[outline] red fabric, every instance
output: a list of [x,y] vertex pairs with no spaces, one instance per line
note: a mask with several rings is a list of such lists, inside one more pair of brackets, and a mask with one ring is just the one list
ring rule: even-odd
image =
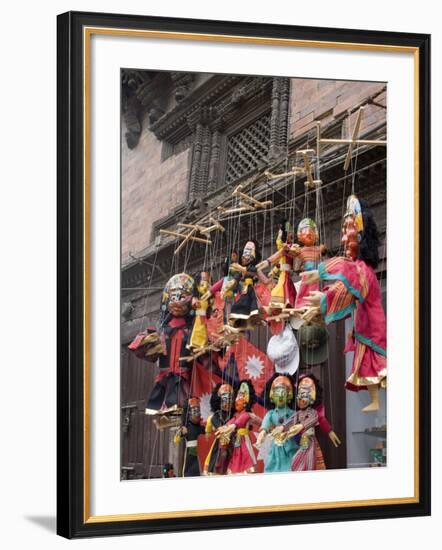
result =
[[206,319],[206,325],[208,334],[208,338],[210,342],[214,342],[220,338],[220,334],[219,329],[223,326],[224,322],[224,311],[225,303],[218,291],[213,297],[213,301],[211,305],[211,311],[210,315]]
[[325,415],[325,408],[323,404],[318,405],[320,406],[315,407],[318,417],[318,424],[321,431],[327,434],[331,431],[332,431],[332,428],[328,420]]
[[[267,285],[263,283],[257,283],[254,287],[257,298],[260,306],[268,306],[270,302],[271,298],[271,292]],[[285,326],[285,321],[282,320],[278,321],[274,320],[267,323],[273,336],[281,333]],[[263,319],[265,319],[271,315],[263,311],[261,313]],[[296,297],[296,291],[294,288],[295,295]]]
[[274,366],[272,362],[265,353],[260,350],[244,338],[240,338],[238,342],[230,347],[224,357],[220,362],[222,369],[228,364],[232,353],[235,359],[240,379],[244,379],[251,380],[257,394],[262,393],[266,382],[274,373]]
[[166,376],[170,373],[178,375],[185,380],[189,380],[189,367],[185,368],[181,367],[180,361],[182,345],[183,335],[183,330],[177,330],[170,338],[169,368],[160,371],[159,375],[155,378],[155,382],[159,382]]
[[169,321],[168,325],[169,327],[174,328],[182,327],[186,325],[186,319],[183,317],[174,317]]
[[201,363],[197,361],[193,366],[190,393],[191,397],[200,397],[205,394],[210,394],[212,391],[215,385],[222,382],[221,378],[217,375],[207,370]]
[[[386,375],[387,364],[386,357],[386,321],[382,303],[382,295],[380,286],[373,268],[361,260],[352,261],[344,258],[335,258],[324,263],[327,274],[339,274],[345,276],[345,288],[343,282],[337,281],[326,290],[327,304],[327,316],[340,311],[347,305],[356,301],[356,307],[354,315],[354,340],[350,339],[347,343],[345,351],[354,351],[351,375],[346,384],[346,388],[353,391],[358,391],[366,388],[366,380],[373,384],[380,383]],[[364,300],[356,300],[353,294],[348,291],[348,284],[358,291]],[[341,288],[339,294],[334,290],[339,286]]]
[[302,281],[296,298],[295,307],[299,308],[310,305],[306,300],[309,296],[311,292],[319,290],[319,283],[315,282],[316,283],[307,284]]
[[291,277],[291,272],[287,272],[284,283],[284,297],[287,305],[287,302],[290,307],[294,307],[297,299],[297,292]]
[[[251,443],[250,436],[248,435],[237,436],[236,432],[231,436],[234,438],[239,437],[239,446],[235,442],[231,460],[230,458],[228,469],[233,473],[242,473],[249,470],[256,465],[256,454],[255,449]],[[227,425],[235,424],[237,429],[246,428],[250,425],[250,413],[243,411],[235,414],[227,423]],[[248,441],[251,448],[247,445]]]

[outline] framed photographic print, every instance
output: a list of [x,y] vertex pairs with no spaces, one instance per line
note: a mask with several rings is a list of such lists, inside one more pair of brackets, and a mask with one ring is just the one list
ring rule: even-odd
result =
[[429,35],[88,13],[68,13],[58,16],[58,533],[67,538],[427,515],[430,511],[430,39]]

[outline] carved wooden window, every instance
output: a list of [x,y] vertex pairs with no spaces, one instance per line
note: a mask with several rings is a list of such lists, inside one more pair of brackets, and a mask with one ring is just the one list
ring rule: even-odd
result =
[[270,113],[267,113],[229,137],[227,141],[227,155],[225,177],[225,184],[230,184],[257,168],[258,164],[263,161],[267,163],[268,159],[271,133],[270,128],[271,117]]

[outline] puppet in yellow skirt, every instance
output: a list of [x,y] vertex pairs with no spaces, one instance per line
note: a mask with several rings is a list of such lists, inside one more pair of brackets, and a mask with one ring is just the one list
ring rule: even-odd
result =
[[193,299],[193,306],[195,310],[195,319],[188,348],[194,351],[199,351],[208,345],[208,335],[206,317],[210,305],[209,298],[205,299],[202,299],[209,289],[211,282],[209,273],[205,272],[202,272],[197,285],[198,297]]

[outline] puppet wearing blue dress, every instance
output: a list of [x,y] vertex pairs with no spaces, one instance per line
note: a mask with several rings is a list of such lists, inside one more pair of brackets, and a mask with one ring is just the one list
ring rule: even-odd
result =
[[270,380],[267,385],[268,393],[268,406],[272,408],[266,414],[262,422],[256,444],[259,448],[264,443],[264,439],[269,436],[271,440],[270,450],[265,460],[264,468],[264,472],[280,472],[291,471],[291,466],[294,454],[299,447],[294,438],[284,439],[280,438],[282,428],[295,413],[291,406],[294,396],[294,386],[291,376],[278,374]]

